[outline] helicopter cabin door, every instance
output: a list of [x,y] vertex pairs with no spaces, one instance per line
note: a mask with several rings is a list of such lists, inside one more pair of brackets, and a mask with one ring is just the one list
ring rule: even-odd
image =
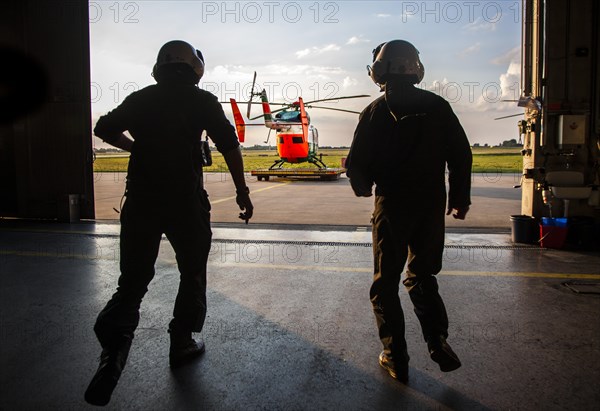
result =
[[318,132],[317,128],[310,124],[307,135],[308,143],[309,153],[309,157],[316,156],[318,149]]

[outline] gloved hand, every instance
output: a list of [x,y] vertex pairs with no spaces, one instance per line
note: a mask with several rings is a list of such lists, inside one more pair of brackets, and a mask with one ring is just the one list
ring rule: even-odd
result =
[[371,188],[363,187],[353,187],[355,195],[358,197],[371,197],[372,195],[372,190]]
[[457,207],[455,208],[449,207],[447,211],[446,215],[450,215],[454,209],[457,212],[452,215],[456,219],[464,220],[469,210],[469,206],[465,206],[463,207]]
[[372,196],[373,183],[357,176],[353,175],[350,179],[351,186],[356,196],[361,197],[368,197]]
[[253,214],[253,205],[250,199],[249,195],[249,191],[248,187],[244,187],[246,189],[236,190],[236,202],[240,209],[240,210],[245,211],[239,214],[239,218],[243,220],[248,224],[248,222],[251,218]]

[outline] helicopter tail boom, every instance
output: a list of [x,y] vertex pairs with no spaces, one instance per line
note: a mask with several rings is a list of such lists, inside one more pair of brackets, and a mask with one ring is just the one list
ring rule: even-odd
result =
[[309,141],[307,140],[308,136],[308,127],[309,123],[307,113],[306,113],[304,104],[303,100],[300,96],[299,99],[299,103],[301,114],[300,118],[301,120],[303,135],[304,141]]
[[273,122],[273,119],[270,107],[266,93],[267,92],[263,89],[261,93],[260,94],[265,124],[266,127],[272,129],[277,129],[278,127],[277,122]]

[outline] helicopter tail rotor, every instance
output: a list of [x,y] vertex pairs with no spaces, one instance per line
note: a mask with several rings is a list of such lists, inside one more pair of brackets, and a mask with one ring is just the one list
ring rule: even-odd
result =
[[267,139],[263,142],[266,144],[268,144],[270,137],[270,136],[272,129],[270,128],[268,132]]

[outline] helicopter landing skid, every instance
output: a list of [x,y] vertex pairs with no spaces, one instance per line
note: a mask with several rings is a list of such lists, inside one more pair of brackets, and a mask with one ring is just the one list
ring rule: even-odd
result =
[[310,159],[309,162],[310,163],[314,165],[320,169],[326,169],[327,167],[327,166],[321,159],[313,158],[314,159]]
[[[328,168],[327,166],[321,159],[313,157],[314,158],[309,158],[307,161],[315,166],[320,170],[323,170]],[[281,160],[276,160],[269,168],[269,170],[278,170],[283,169],[283,165],[288,161],[284,160],[280,159]]]
[[275,160],[274,164],[269,167],[269,170],[280,169],[281,169],[283,165],[283,164],[287,161],[279,159],[281,160]]

